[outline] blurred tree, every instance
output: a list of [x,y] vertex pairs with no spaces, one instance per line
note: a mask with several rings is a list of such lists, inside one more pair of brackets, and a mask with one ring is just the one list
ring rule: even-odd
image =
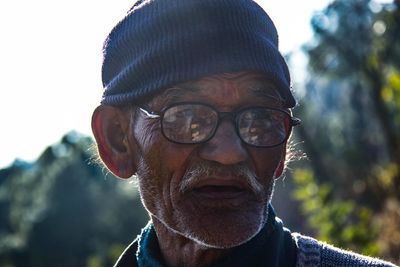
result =
[[70,266],[89,266],[96,267],[111,266],[127,244],[132,241],[147,221],[147,216],[142,207],[134,184],[127,184],[109,175],[105,176],[102,170],[99,166],[88,164],[91,156],[87,150],[92,144],[91,139],[71,132],[63,138],[60,143],[47,148],[38,160],[32,164],[23,163],[19,161],[9,168],[0,171],[0,266],[48,267],[53,266],[65,267]]
[[[296,186],[294,197],[301,201],[303,210],[309,216],[309,224],[320,238],[357,251],[380,256],[400,263],[400,155],[400,1],[396,0],[391,4],[381,5],[373,1],[363,0],[336,0],[323,11],[315,15],[312,22],[315,33],[315,42],[306,47],[309,58],[310,76],[305,94],[297,111],[304,125],[296,130],[297,139],[303,141],[303,149],[311,159],[303,167],[293,173]],[[141,206],[138,195],[131,184],[127,184],[109,175],[105,178],[101,167],[87,164],[90,158],[87,148],[92,144],[91,139],[72,133],[65,136],[60,143],[46,149],[40,158],[32,164],[19,161],[9,168],[0,171],[0,266],[26,267],[69,266],[101,267],[110,266],[147,220],[147,216]],[[286,194],[280,203],[287,203]]]
[[[316,220],[320,223],[312,225],[321,237],[339,245],[348,244],[357,251],[368,251],[400,263],[400,88],[400,1],[397,0],[390,4],[381,4],[368,0],[335,0],[327,8],[313,17],[312,24],[315,34],[315,41],[304,48],[309,57],[309,69],[310,77],[298,111],[304,122],[303,127],[297,131],[297,138],[304,141],[303,148],[310,158],[308,168],[313,169],[310,182],[317,186],[322,183],[329,193],[323,197],[307,198],[299,192],[304,185],[304,172],[294,173],[297,189],[296,197],[303,201],[303,209],[310,215],[310,221]],[[324,205],[325,215],[308,208],[313,205]],[[359,225],[370,230],[355,233],[356,229],[351,230],[350,225]],[[338,211],[334,207],[335,202],[346,216],[333,216]],[[331,225],[328,221],[334,217],[342,222]],[[374,242],[379,245],[376,249],[366,249]],[[338,229],[326,230],[327,225]],[[350,199],[340,203],[339,198]],[[362,223],[368,218],[369,224]]]

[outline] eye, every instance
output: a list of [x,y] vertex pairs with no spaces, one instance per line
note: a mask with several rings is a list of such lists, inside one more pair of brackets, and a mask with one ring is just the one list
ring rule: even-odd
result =
[[167,123],[174,123],[181,120],[191,120],[191,119],[193,116],[193,111],[190,107],[180,106],[174,106],[176,107],[172,107],[166,110],[164,114],[164,121]]
[[264,120],[270,120],[271,118],[270,110],[262,108],[256,108],[252,109],[248,109],[243,112],[240,117],[241,120],[249,120],[253,121]]
[[285,112],[278,110],[266,108],[250,108],[245,110],[240,114],[238,118],[239,128],[239,132],[243,140],[247,143],[252,145],[261,146],[272,146],[281,143],[285,138],[287,134],[285,126],[285,119],[288,119],[289,117]]
[[280,111],[273,111],[275,112],[271,112],[270,117],[271,121],[276,122],[280,122],[286,119],[284,118],[287,118],[287,115],[284,113]]
[[218,113],[208,106],[200,104],[180,104],[169,108],[164,112],[163,125],[163,132],[166,137],[174,142],[183,143],[196,143],[206,139],[213,131],[216,125],[218,118]]

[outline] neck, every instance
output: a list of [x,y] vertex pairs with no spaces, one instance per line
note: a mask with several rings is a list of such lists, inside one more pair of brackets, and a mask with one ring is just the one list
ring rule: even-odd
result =
[[152,219],[157,236],[160,249],[165,261],[166,265],[170,267],[185,266],[202,267],[209,266],[225,256],[230,252],[230,249],[219,249],[207,247],[172,231],[154,217]]

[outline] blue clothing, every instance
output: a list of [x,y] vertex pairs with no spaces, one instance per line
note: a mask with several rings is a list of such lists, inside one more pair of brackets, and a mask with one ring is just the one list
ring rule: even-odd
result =
[[[266,225],[256,236],[246,243],[235,248],[229,256],[211,266],[212,267],[217,267],[266,266],[274,266],[291,267],[295,266],[297,249],[295,241],[288,230],[284,228],[282,223],[279,219],[275,219],[274,214],[270,212],[269,220]],[[139,246],[136,257],[137,257],[138,266],[143,267],[164,267],[164,266],[155,231],[152,224],[148,224],[144,229],[138,241]]]
[[[365,267],[369,266],[376,267],[397,267],[390,263],[336,248],[327,244],[297,233],[291,233],[288,229],[284,228],[281,220],[276,218],[272,208],[270,208],[269,219],[265,226],[256,236],[246,243],[235,248],[229,256],[209,267],[260,267],[264,266],[273,267],[331,267],[340,266]],[[150,222],[142,231],[141,235],[126,249],[114,267],[166,267],[159,247],[157,237],[153,226]]]
[[298,246],[296,267],[315,267],[319,266],[328,267],[344,266],[359,267],[396,267],[396,265],[374,258],[365,256],[355,253],[337,248],[309,237],[296,233],[291,234],[295,239]]

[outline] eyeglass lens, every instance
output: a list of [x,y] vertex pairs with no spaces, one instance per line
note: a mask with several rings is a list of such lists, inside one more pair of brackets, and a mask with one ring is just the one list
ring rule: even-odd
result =
[[238,118],[239,134],[244,141],[249,144],[257,146],[271,146],[279,144],[286,139],[287,132],[285,125],[285,121],[288,117],[288,115],[282,111],[264,108],[256,108],[252,109],[247,109],[240,113]]
[[[209,139],[214,134],[218,124],[219,117],[217,111],[208,106],[200,104],[180,104],[166,109],[163,114],[162,125],[163,134],[170,140],[179,143],[191,144],[203,142]],[[268,108],[249,108],[239,112],[236,118],[236,122],[238,133],[241,138],[245,143],[256,146],[272,146],[280,144],[287,138],[288,132],[286,125],[289,115],[282,111]]]

